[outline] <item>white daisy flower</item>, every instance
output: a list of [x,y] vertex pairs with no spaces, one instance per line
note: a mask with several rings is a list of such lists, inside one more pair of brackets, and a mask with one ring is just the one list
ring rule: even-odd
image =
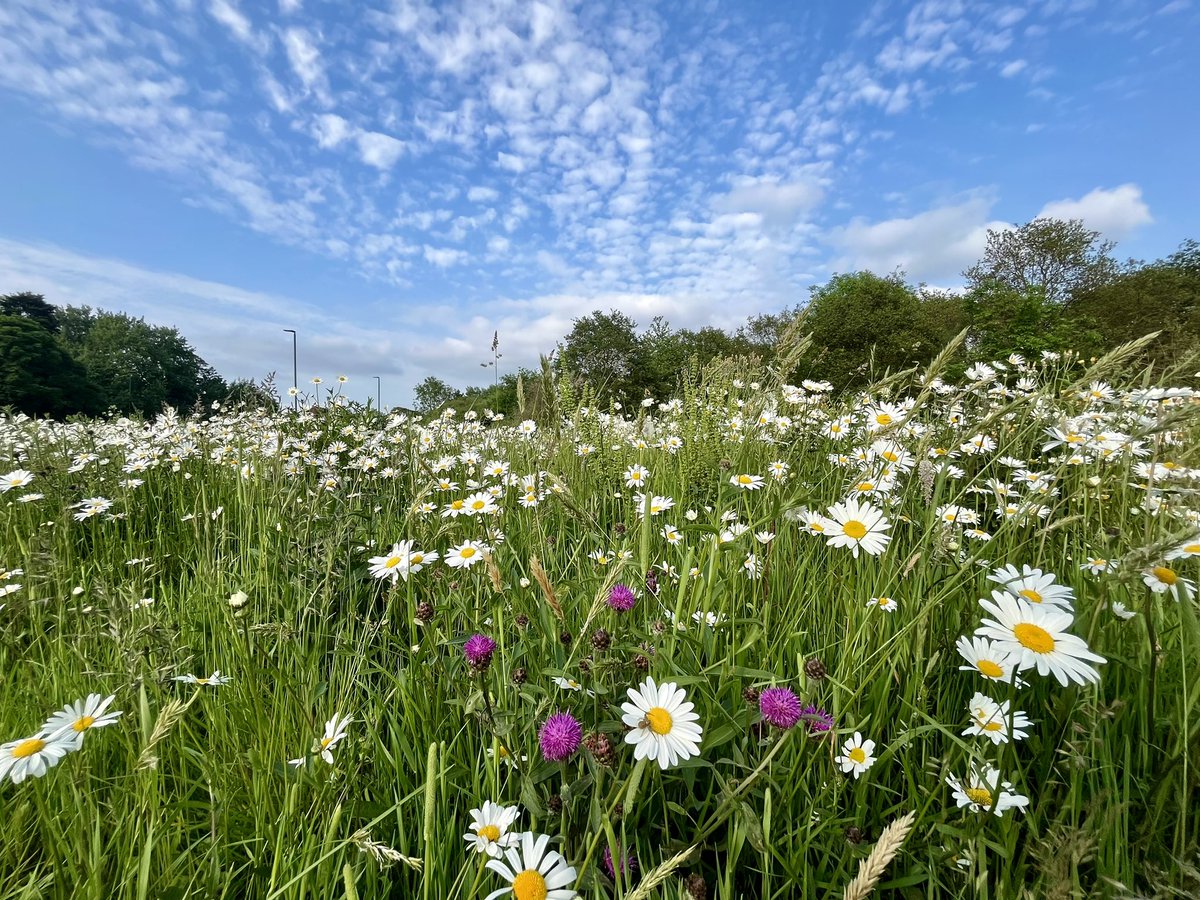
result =
[[1165,566],[1156,566],[1146,570],[1142,573],[1144,583],[1155,593],[1169,593],[1177,601],[1182,599],[1191,600],[1195,595],[1195,583],[1181,576],[1172,568]]
[[968,710],[973,723],[963,732],[963,736],[984,736],[997,745],[1013,740],[1022,740],[1028,736],[1028,728],[1033,724],[1023,711],[1010,712],[1010,704],[1007,700],[999,702],[977,691],[968,704]]
[[843,745],[841,754],[834,759],[835,763],[841,766],[843,773],[851,773],[856,780],[875,763],[873,752],[876,746],[873,740],[864,740],[859,732],[855,732],[852,738],[848,739]]
[[973,812],[992,812],[997,816],[1002,816],[1004,812],[1010,809],[1022,809],[1028,805],[1028,797],[1012,792],[1012,784],[1000,781],[999,771],[985,763],[981,771],[973,763],[968,776],[963,781],[953,776],[946,776],[946,782],[952,789],[958,808],[968,808]]
[[6,777],[17,785],[29,776],[40,777],[50,768],[56,765],[64,756],[78,748],[73,738],[61,735],[57,737],[49,737],[39,732],[39,734],[0,745],[0,780]]
[[1056,583],[1056,575],[1044,572],[1039,568],[1034,568],[1024,565],[1019,573],[1012,565],[1006,565],[989,574],[988,580],[1003,586],[1008,593],[1034,604],[1049,604],[1071,610],[1074,593],[1072,588]]
[[1012,653],[1002,649],[995,643],[979,636],[969,637],[963,636],[958,639],[956,646],[958,651],[968,665],[960,666],[958,670],[974,672],[989,680],[1015,683],[1018,687],[1023,685],[1022,680],[1016,677],[1016,661]]
[[1099,681],[1099,673],[1090,663],[1104,664],[1106,660],[1090,651],[1085,641],[1066,632],[1073,622],[1073,615],[1064,609],[1045,605],[1035,605],[1002,591],[992,591],[992,601],[980,599],[981,606],[996,618],[983,620],[976,634],[994,639],[1001,649],[1014,654],[1018,671],[1034,668],[1042,675],[1052,674],[1064,687],[1070,680],[1080,684]]
[[504,860],[492,859],[487,862],[487,867],[504,878],[508,885],[489,894],[484,900],[494,900],[509,893],[516,900],[573,900],[576,894],[573,884],[577,876],[576,870],[568,865],[564,857],[556,851],[547,850],[550,839],[548,835],[537,835],[531,832],[520,835],[520,848],[507,848],[504,854]]
[[115,699],[115,694],[105,698],[95,692],[84,699],[68,704],[48,718],[42,727],[42,733],[53,738],[67,738],[74,741],[76,750],[82,744],[85,732],[94,728],[104,727],[112,724],[124,714],[120,711],[105,712]]
[[883,512],[868,503],[861,503],[854,498],[828,507],[829,519],[822,521],[829,546],[851,548],[853,557],[857,558],[860,548],[871,555],[877,556],[883,553],[891,537],[885,533],[892,527]]
[[520,839],[520,834],[510,830],[521,811],[516,805],[505,807],[491,801],[485,801],[481,808],[471,809],[472,821],[468,832],[463,835],[464,840],[478,853],[485,853],[494,858],[499,858],[504,849],[516,846]]
[[702,731],[692,703],[686,701],[686,693],[673,682],[657,685],[649,676],[637,690],[630,688],[627,692],[631,702],[622,704],[624,724],[631,729],[625,737],[626,743],[634,745],[634,759],[654,759],[663,770],[699,754]]

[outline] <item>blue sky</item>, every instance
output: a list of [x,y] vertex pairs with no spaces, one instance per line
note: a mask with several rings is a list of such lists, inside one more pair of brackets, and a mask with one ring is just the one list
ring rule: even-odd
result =
[[347,374],[354,397],[371,396],[379,374],[387,402],[406,403],[413,385],[431,372],[459,386],[489,380],[480,364],[497,329],[505,368],[532,364],[591,309],[619,307],[643,324],[660,314],[677,326],[737,326],[750,314],[792,305],[836,271],[905,269],[912,279],[950,288],[979,253],[987,230],[1046,214],[1080,218],[1117,242],[1122,256],[1156,258],[1199,233],[1197,80],[1200,10],[1191,0],[1040,0],[1036,2],[646,2],[318,0],[5,0],[0,12],[0,292],[33,289],[60,303],[89,303],[176,325],[225,376],[290,375],[290,326],[299,330],[301,380]]

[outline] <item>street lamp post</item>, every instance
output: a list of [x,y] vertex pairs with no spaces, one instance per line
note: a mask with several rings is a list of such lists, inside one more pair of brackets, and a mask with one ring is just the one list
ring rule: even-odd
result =
[[377,410],[381,411],[381,380],[380,376],[373,376],[377,383]]
[[284,331],[292,334],[293,342],[293,404],[294,410],[298,408],[298,380],[297,357],[297,330],[285,328]]

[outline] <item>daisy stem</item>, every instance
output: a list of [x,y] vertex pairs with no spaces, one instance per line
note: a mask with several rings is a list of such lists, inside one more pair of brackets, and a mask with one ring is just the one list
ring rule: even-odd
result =
[[[636,795],[636,785],[640,782],[647,760],[639,759],[625,781],[619,787],[609,805],[605,817],[609,821],[617,806],[623,799],[627,799],[631,802]],[[583,883],[583,877],[591,863],[600,842],[606,836],[606,830],[602,828],[597,831],[590,844],[585,858],[578,871],[576,883]],[[631,794],[630,798],[626,798],[627,794]],[[630,804],[627,808],[632,808]]]

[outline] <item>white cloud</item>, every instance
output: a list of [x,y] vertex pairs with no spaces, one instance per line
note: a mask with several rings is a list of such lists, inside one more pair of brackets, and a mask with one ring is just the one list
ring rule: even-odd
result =
[[361,160],[365,163],[381,170],[390,169],[403,154],[405,150],[405,143],[391,136],[376,132],[360,132],[356,137]]
[[1047,203],[1038,214],[1039,217],[1049,217],[1061,219],[1081,219],[1087,227],[1115,240],[1119,240],[1140,226],[1152,223],[1153,219],[1148,206],[1144,201],[1140,187],[1132,183],[1127,183],[1112,189],[1096,188],[1077,200],[1065,199]]
[[250,20],[233,4],[232,0],[211,0],[209,7],[209,12],[219,23],[223,25],[240,41],[252,45],[256,43]]
[[314,123],[314,134],[321,148],[327,149],[336,147],[350,137],[354,130],[343,117],[334,114],[322,114],[317,117]]
[[463,251],[450,248],[439,248],[426,245],[423,248],[423,257],[431,264],[440,268],[445,268],[457,265],[468,258],[468,254]]
[[1023,59],[1014,59],[1003,66],[1000,70],[1000,75],[1005,78],[1011,78],[1023,71],[1027,66],[1027,62]]
[[728,193],[714,200],[713,208],[719,211],[736,213],[747,212],[758,213],[765,224],[773,226],[787,226],[813,210],[823,198],[824,192],[819,183],[814,180],[803,180],[784,183],[768,179],[756,179],[737,186]]
[[306,87],[320,94],[324,94],[325,75],[320,53],[308,32],[301,28],[294,27],[284,30],[283,40],[287,56],[292,69]]
[[872,223],[860,218],[834,231],[830,240],[841,253],[833,267],[839,271],[866,269],[882,275],[901,268],[912,280],[939,282],[957,279],[961,271],[976,261],[986,247],[986,230],[1009,228],[1007,223],[987,220],[993,202],[985,196],[977,195],[962,202],[942,206],[905,218],[898,218]]
[[499,198],[500,194],[496,189],[484,186],[473,186],[468,189],[467,197],[471,202],[484,203],[492,202]]

